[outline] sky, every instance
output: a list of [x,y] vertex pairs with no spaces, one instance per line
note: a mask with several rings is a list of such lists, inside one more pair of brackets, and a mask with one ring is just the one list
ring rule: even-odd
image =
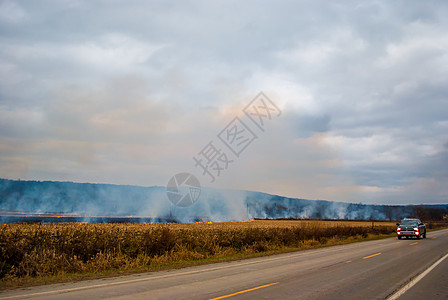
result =
[[[370,204],[415,204],[448,203],[448,1],[100,1],[18,1],[0,0],[0,178],[105,183],[164,187],[175,174],[186,172],[196,176],[201,185],[214,188],[251,190],[292,197]],[[240,135],[241,146],[247,145],[237,156],[225,142],[233,129],[243,128],[254,137],[249,143]],[[212,145],[218,152],[219,173],[211,165],[205,170],[193,158],[203,158]],[[243,112],[259,103],[264,103],[257,115]],[[255,124],[262,119],[262,129]]]

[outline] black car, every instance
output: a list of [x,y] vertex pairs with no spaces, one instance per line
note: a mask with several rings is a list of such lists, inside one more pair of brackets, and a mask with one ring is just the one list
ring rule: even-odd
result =
[[405,238],[414,237],[420,240],[420,237],[425,238],[426,238],[426,226],[418,219],[414,219],[406,218],[401,221],[401,223],[397,223],[398,227],[397,229],[397,233],[398,239],[402,239],[402,237],[407,237]]

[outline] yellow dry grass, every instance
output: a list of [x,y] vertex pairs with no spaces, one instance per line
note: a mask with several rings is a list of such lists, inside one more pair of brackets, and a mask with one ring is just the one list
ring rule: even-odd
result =
[[0,229],[0,282],[9,282],[20,279],[67,275],[142,269],[149,269],[161,264],[219,258],[234,255],[248,255],[284,249],[303,249],[321,245],[335,244],[341,241],[358,239],[373,235],[388,234],[395,230],[395,224],[390,222],[331,221],[316,220],[257,220],[245,222],[205,223],[183,224],[103,224],[81,223],[37,224],[12,224],[2,225]]

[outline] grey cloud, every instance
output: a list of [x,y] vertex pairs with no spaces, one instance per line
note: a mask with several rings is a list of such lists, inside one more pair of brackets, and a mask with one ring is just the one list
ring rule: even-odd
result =
[[[223,180],[223,185],[241,189],[250,188],[297,197],[318,195],[331,200],[331,191],[337,200],[364,201],[387,203],[394,197],[404,202],[410,191],[421,196],[424,191],[432,195],[429,186],[438,186],[445,176],[446,154],[439,144],[447,140],[447,52],[448,4],[442,1],[357,2],[287,1],[276,3],[268,1],[226,2],[191,1],[153,2],[52,1],[26,2],[2,1],[0,5],[0,149],[0,177],[19,176],[31,179],[57,179],[134,184],[163,184],[175,168],[191,168],[191,158],[231,120],[261,90],[266,91],[285,111],[270,130],[277,137],[262,135],[248,152],[248,158],[235,165],[235,182]],[[432,202],[440,201],[447,192],[438,187]],[[421,187],[421,193],[409,187]]]

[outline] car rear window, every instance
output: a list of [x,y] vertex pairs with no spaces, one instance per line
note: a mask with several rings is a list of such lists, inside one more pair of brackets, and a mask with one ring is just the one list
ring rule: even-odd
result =
[[401,225],[416,225],[419,223],[415,220],[403,220],[401,223]]

